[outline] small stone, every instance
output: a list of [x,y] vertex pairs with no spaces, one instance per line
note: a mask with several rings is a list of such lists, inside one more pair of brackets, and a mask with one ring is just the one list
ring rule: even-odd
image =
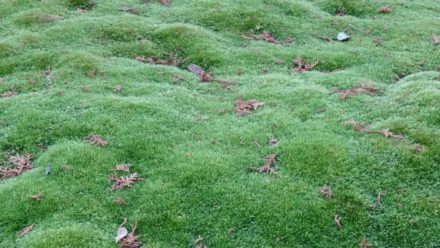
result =
[[337,39],[339,41],[344,42],[350,40],[350,36],[346,33],[344,32],[340,32],[339,34],[338,32]]

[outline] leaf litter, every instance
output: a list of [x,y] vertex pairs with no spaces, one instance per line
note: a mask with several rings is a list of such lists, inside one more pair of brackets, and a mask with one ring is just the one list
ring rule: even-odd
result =
[[338,93],[341,100],[344,100],[350,97],[360,94],[368,94],[371,96],[376,96],[376,95],[379,90],[379,88],[371,85],[372,84],[368,84],[366,85],[358,86],[350,89],[336,90],[335,93]]
[[88,140],[90,144],[101,147],[103,147],[108,145],[108,142],[104,140],[101,136],[94,134],[92,134],[88,136]]
[[320,193],[324,198],[328,199],[332,198],[334,194],[333,193],[330,187],[326,184],[324,185],[320,188]]
[[135,233],[137,229],[137,221],[133,224],[131,226],[131,232],[129,232],[125,227],[126,222],[127,224],[127,219],[124,219],[123,223],[120,225],[117,231],[117,234],[115,238],[116,243],[118,244],[120,248],[139,248],[142,244],[140,240],[139,236],[136,236]]
[[236,100],[235,113],[236,111],[237,116],[244,116],[249,114],[256,110],[264,105],[264,103],[253,99],[251,100],[245,101],[241,98],[240,98]]
[[385,14],[390,13],[392,12],[392,8],[390,6],[386,5],[385,6],[381,6],[378,10],[378,14],[379,13]]
[[14,177],[20,175],[24,172],[32,169],[33,165],[31,161],[32,157],[32,155],[30,154],[26,154],[21,156],[17,154],[17,155],[13,156],[9,156],[8,160],[12,165],[11,167],[7,166],[0,166],[0,178],[7,178]]
[[155,56],[146,57],[144,56],[136,56],[133,58],[137,61],[144,63],[156,65],[178,66],[182,65],[186,60],[186,59],[179,58],[177,54],[172,53],[165,56],[167,57],[164,59],[159,58]]
[[127,187],[133,187],[133,184],[138,181],[142,181],[143,180],[137,173],[133,173],[128,176],[121,176],[119,177],[114,174],[110,177],[110,181],[114,182],[111,188],[112,191],[118,190]]
[[251,170],[256,171],[259,173],[268,173],[273,174],[271,173],[276,173],[274,166],[276,164],[276,160],[277,154],[275,153],[273,153],[264,158],[264,165],[258,168],[251,168]]
[[4,93],[0,94],[0,97],[4,97],[5,98],[15,96],[17,95],[17,93],[13,91],[5,91],[7,92],[2,92]]
[[401,135],[395,134],[388,129],[387,128],[378,130],[371,130],[363,125],[362,123],[357,122],[353,120],[349,120],[351,121],[347,121],[346,124],[347,125],[351,126],[353,129],[359,132],[366,133],[377,133],[381,134],[386,138],[393,138],[398,140],[403,139],[403,136]]
[[293,64],[294,66],[292,70],[295,72],[300,73],[313,70],[319,63],[319,61],[318,61],[311,63],[306,62],[301,56],[298,56],[294,59]]
[[114,170],[117,171],[122,171],[127,172],[131,171],[129,169],[130,164],[119,164],[117,165],[116,165]]
[[295,40],[293,37],[289,36],[283,41],[281,41],[275,38],[272,33],[267,31],[263,31],[261,34],[255,35],[244,35],[243,37],[247,39],[251,38],[252,39],[260,41],[264,41],[268,43],[277,44],[289,44],[295,41]]

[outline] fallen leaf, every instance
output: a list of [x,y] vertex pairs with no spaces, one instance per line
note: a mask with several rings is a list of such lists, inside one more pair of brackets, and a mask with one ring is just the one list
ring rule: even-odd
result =
[[40,192],[34,195],[29,196],[30,199],[35,201],[39,201],[43,199],[44,195],[44,193],[42,192]]
[[19,175],[28,170],[31,170],[33,167],[32,161],[31,163],[32,155],[30,154],[25,154],[27,155],[19,156],[21,155],[9,156],[8,161],[14,166],[10,167],[4,166],[0,166],[0,178],[5,178],[14,177]]
[[276,44],[280,42],[274,38],[270,32],[266,31],[265,30],[262,34],[258,35],[252,35],[252,37],[256,40],[261,40],[269,43],[273,43]]
[[380,38],[378,38],[373,41],[376,45],[377,46],[382,46],[383,44],[383,40]]
[[332,197],[333,197],[333,193],[330,187],[326,183],[325,185],[321,187],[320,192],[321,195],[326,198],[329,199]]
[[272,154],[263,159],[264,160],[264,164],[262,167],[258,168],[253,168],[251,169],[260,173],[275,173],[275,169],[272,167],[274,166],[276,162],[276,158],[277,154],[273,153],[275,154]]
[[440,43],[440,35],[433,34],[432,36],[432,40],[434,45],[439,45]]
[[126,176],[117,177],[116,175],[112,175],[110,178],[110,180],[114,182],[111,188],[112,191],[121,189],[125,187],[132,187],[134,183],[135,182],[143,180],[137,173],[133,173],[132,175]]
[[377,91],[379,91],[379,88],[368,84],[369,85],[365,85],[356,87],[350,89],[340,90],[336,90],[335,92],[339,94],[340,99],[344,100],[350,97],[363,93],[368,94],[371,96],[376,96]]
[[253,111],[257,110],[259,108],[265,104],[256,100],[243,101],[243,100],[244,99],[240,98],[236,100],[236,104],[235,111],[238,117],[239,116],[243,116],[249,114]]
[[108,145],[108,142],[102,139],[102,137],[98,135],[93,134],[88,137],[88,141],[93,145],[94,145],[98,146],[103,147]]
[[0,97],[6,97],[4,98],[8,97],[11,97],[17,95],[16,92],[10,91],[5,91],[7,92],[2,92],[4,93],[0,94]]
[[34,225],[35,224],[31,224],[31,225],[26,227],[20,231],[19,236],[22,237],[28,233],[33,229]]
[[363,238],[362,238],[359,244],[359,248],[368,248],[369,246],[369,240],[365,237]]
[[378,13],[382,13],[384,14],[392,12],[392,10],[390,6],[386,5],[385,6],[381,6],[378,10]]
[[203,82],[211,82],[213,79],[213,77],[208,73],[204,71],[202,73],[201,71],[200,77],[200,81]]
[[171,0],[160,0],[160,1],[163,5],[168,6],[171,4]]
[[[120,248],[139,248],[141,245],[140,238],[134,234],[136,232],[137,226],[137,222],[131,226],[132,230],[129,234],[127,230],[124,226],[126,222],[125,218],[124,221],[120,226],[118,229],[118,233],[117,234],[122,234],[119,236],[125,236],[116,241],[118,244]],[[117,235],[115,239],[115,241],[118,237],[118,235]]]
[[115,166],[115,171],[122,171],[129,172],[129,166],[131,165],[127,164],[120,164]]
[[300,73],[313,70],[319,63],[319,61],[317,61],[313,63],[308,63],[303,60],[300,56],[297,56],[293,63],[294,63],[294,66],[293,71],[296,72]]
[[342,224],[341,220],[342,222],[342,218],[338,215],[335,215],[334,219],[335,223],[338,227],[340,229],[344,228],[343,227]]

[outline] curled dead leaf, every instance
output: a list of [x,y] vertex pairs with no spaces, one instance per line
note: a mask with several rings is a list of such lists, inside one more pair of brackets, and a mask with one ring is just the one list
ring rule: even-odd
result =
[[259,173],[275,173],[275,169],[272,167],[274,166],[276,162],[276,158],[277,154],[273,153],[275,154],[271,154],[263,159],[264,161],[264,165],[259,168],[250,168],[253,170],[258,172]]
[[378,10],[378,13],[380,13],[384,14],[392,12],[392,10],[390,6],[386,5],[385,6],[381,6]]
[[125,187],[132,187],[135,182],[143,180],[137,173],[133,173],[132,175],[126,176],[117,177],[116,175],[112,175],[110,178],[110,179],[113,183],[112,187],[111,188],[112,191],[121,189]]
[[235,111],[238,117],[239,116],[243,116],[249,114],[253,111],[257,110],[259,108],[265,104],[256,100],[243,101],[243,100],[244,99],[240,98],[236,100],[236,104]]
[[362,93],[367,94],[368,94],[371,96],[375,96],[379,88],[368,84],[369,85],[365,85],[356,87],[350,89],[340,90],[336,90],[335,92],[339,94],[340,99],[344,100],[352,96],[354,96]]
[[2,92],[4,93],[0,94],[0,97],[6,97],[4,98],[9,97],[16,96],[17,94],[16,92],[12,91],[5,91],[7,92]]
[[22,237],[24,236],[32,230],[34,226],[34,224],[32,224],[24,228],[20,231],[19,236]]
[[298,56],[297,56],[294,61],[293,64],[294,64],[293,71],[299,73],[300,73],[313,70],[319,63],[319,61],[314,62],[312,63],[308,63],[305,61],[304,61],[302,57]]
[[320,190],[320,194],[324,197],[328,199],[329,199],[333,197],[333,193],[330,187],[326,184],[322,186]]
[[137,236],[135,234],[137,227],[137,222],[130,226],[132,230],[129,234],[128,231],[124,226],[128,220],[124,219],[123,223],[119,226],[115,239],[118,244],[120,248],[139,248],[141,245],[140,238]]
[[101,136],[94,134],[92,134],[88,136],[88,140],[90,143],[90,144],[98,146],[103,147],[108,145],[108,142],[104,140],[103,140]]

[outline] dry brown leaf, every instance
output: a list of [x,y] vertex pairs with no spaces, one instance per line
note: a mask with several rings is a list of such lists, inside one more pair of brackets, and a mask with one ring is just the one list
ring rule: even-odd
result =
[[31,224],[31,225],[26,227],[20,231],[19,236],[22,237],[28,233],[33,229],[34,225],[35,224]]
[[90,136],[89,134],[88,141],[93,145],[94,145],[98,146],[103,147],[108,145],[108,142],[102,139],[102,137],[98,135],[92,134]]
[[111,188],[112,191],[121,189],[125,187],[132,187],[134,183],[135,182],[143,180],[137,173],[133,173],[132,175],[126,176],[117,177],[116,175],[112,175],[110,178],[111,181],[113,181],[113,184]]
[[373,42],[377,45],[375,46],[379,46],[383,45],[383,40],[380,38],[375,39]]
[[33,165],[31,161],[32,157],[32,155],[31,154],[27,154],[22,156],[18,155],[8,157],[9,162],[14,166],[12,167],[0,166],[0,178],[8,178],[17,176],[28,170],[32,169]]
[[354,120],[350,120],[345,123],[346,125],[350,125],[353,129],[359,132],[365,132],[369,130],[361,123],[357,122]]
[[359,244],[359,248],[368,248],[369,246],[369,240],[365,237],[363,238],[362,238]]
[[328,199],[329,199],[333,197],[333,193],[330,187],[326,184],[322,186],[320,190],[320,194],[324,197]]
[[350,89],[340,90],[336,90],[335,92],[339,94],[340,99],[344,100],[348,98],[362,93],[367,94],[368,94],[371,96],[375,96],[379,88],[368,84],[369,85],[365,85],[356,87]]
[[30,199],[35,201],[39,201],[43,199],[44,195],[44,193],[42,192],[40,192],[34,195],[29,196]]
[[236,99],[236,104],[235,111],[238,116],[243,116],[249,114],[253,111],[258,109],[259,108],[265,104],[256,100],[243,101],[242,97],[241,99],[240,97],[237,101]]
[[340,229],[342,229],[343,228],[342,223],[342,219],[339,215],[335,215],[334,219],[335,223],[338,227]]
[[2,92],[4,93],[0,94],[0,97],[6,97],[4,98],[8,97],[11,97],[17,95],[16,92],[12,91],[5,91],[7,92]]
[[264,164],[262,167],[258,168],[253,168],[251,169],[260,173],[275,173],[275,169],[272,167],[274,166],[276,162],[276,158],[277,154],[273,153],[275,154],[272,154],[263,159],[264,160]]
[[209,82],[213,81],[214,78],[208,73],[204,71],[202,71],[199,77],[200,77],[200,81],[203,82]]
[[116,165],[114,170],[117,171],[122,171],[129,172],[129,166],[131,165],[127,164],[118,164],[120,165]]
[[293,71],[296,72],[300,73],[313,70],[319,63],[319,61],[317,61],[313,63],[308,63],[303,60],[300,56],[297,56],[294,61],[294,66]]
[[137,222],[136,222],[132,225],[131,226],[132,229],[130,233],[125,234],[126,229],[124,226],[126,222],[125,218],[124,221],[120,226],[118,229],[118,235],[120,230],[121,230],[120,236],[124,236],[118,240],[119,239],[116,239],[118,244],[120,248],[138,248],[141,246],[141,242],[139,236],[136,236],[135,234],[137,227]]
[[320,39],[324,41],[331,42],[334,40],[330,37],[316,34],[313,35]]
[[270,32],[266,31],[265,30],[262,34],[258,35],[252,35],[252,37],[256,40],[261,40],[269,43],[273,43],[276,44],[280,42],[274,38]]
[[432,36],[432,40],[434,45],[439,45],[440,43],[440,35],[433,34]]
[[171,0],[160,0],[160,1],[163,5],[168,6],[171,4]]
[[381,6],[378,10],[378,13],[382,13],[384,14],[392,12],[392,10],[390,6],[386,5],[385,6]]

